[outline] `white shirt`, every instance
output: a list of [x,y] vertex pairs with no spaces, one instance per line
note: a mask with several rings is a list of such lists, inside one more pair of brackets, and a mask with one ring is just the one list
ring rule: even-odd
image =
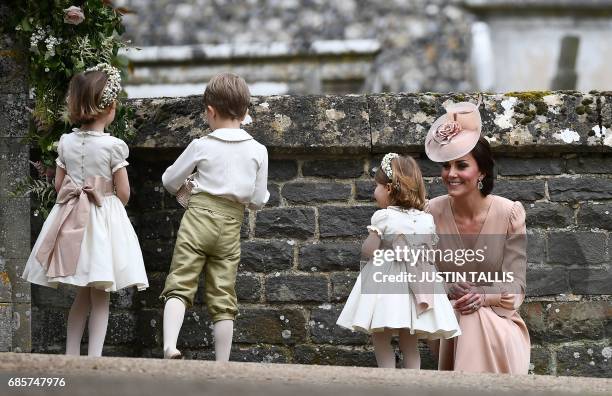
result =
[[174,163],[166,170],[162,176],[163,185],[171,194],[175,194],[190,174],[197,168],[192,193],[205,192],[216,196],[220,196],[243,204],[251,209],[261,209],[269,199],[269,194],[267,190],[268,156],[266,147],[254,140],[252,136],[242,129],[221,128],[216,130],[204,137],[192,141]]

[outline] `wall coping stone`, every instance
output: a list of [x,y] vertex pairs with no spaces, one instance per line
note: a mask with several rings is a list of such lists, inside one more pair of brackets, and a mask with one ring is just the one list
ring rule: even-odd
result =
[[[244,128],[269,149],[270,154],[373,154],[394,151],[415,153],[423,151],[424,140],[430,126],[437,117],[444,113],[444,106],[454,102],[469,101],[477,104],[480,94],[400,93],[384,94],[305,96],[289,95],[252,97],[249,113],[251,118]],[[501,94],[483,94],[480,108],[483,124],[483,134],[490,142],[495,153],[543,153],[612,152],[612,92],[596,92],[584,93],[572,91],[542,92],[537,91]],[[182,149],[195,138],[205,136],[209,131],[202,109],[202,95],[180,98],[130,99],[127,104],[136,110],[135,126],[138,132],[131,146],[135,148]]]

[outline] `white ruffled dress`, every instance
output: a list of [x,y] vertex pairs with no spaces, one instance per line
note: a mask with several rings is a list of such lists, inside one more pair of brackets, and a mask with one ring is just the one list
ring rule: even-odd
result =
[[[433,298],[433,306],[418,315],[415,305],[415,298],[412,292],[406,291],[393,294],[385,293],[362,293],[362,274],[371,274],[376,271],[371,260],[364,267],[353,288],[337,321],[338,325],[352,330],[369,333],[391,329],[409,329],[412,334],[416,334],[420,338],[431,339],[450,338],[458,336],[461,332],[452,306],[447,297],[442,283],[431,283]],[[414,209],[404,209],[400,207],[391,206],[377,211],[372,216],[371,224],[367,229],[377,232],[385,245],[385,240],[404,234],[409,240],[411,234],[421,238],[431,236],[430,240],[432,244],[437,240],[433,218],[430,214]],[[378,267],[388,275],[396,275],[405,270],[407,264],[394,261],[390,265]]]
[[[25,267],[22,277],[28,281],[42,286],[55,287],[60,283],[78,286],[87,286],[109,291],[114,291],[133,286],[142,291],[149,286],[141,251],[137,236],[120,199],[114,194],[103,197],[100,208],[91,201],[88,221],[81,245],[76,271],[73,275],[60,277],[49,277],[36,257],[38,249],[60,211],[60,204],[54,206],[44,224]],[[62,135],[58,147],[57,165],[64,169],[76,185],[82,185],[87,177],[99,175],[111,181],[116,171],[128,165],[127,159],[129,151],[125,142],[106,133],[80,130],[75,128],[72,133]]]

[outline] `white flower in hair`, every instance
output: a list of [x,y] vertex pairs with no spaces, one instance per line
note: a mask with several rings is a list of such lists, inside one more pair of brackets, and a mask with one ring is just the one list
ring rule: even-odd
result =
[[382,168],[384,172],[390,180],[393,180],[393,175],[391,163],[392,160],[399,157],[399,154],[395,153],[387,153],[383,158],[381,162],[381,168]]
[[121,83],[121,77],[120,72],[118,69],[107,63],[101,63],[97,65],[89,68],[85,70],[85,73],[93,71],[100,71],[106,73],[108,77],[108,79],[103,90],[101,99],[100,100],[100,107],[105,108],[112,104],[116,99],[118,95],[122,90]]

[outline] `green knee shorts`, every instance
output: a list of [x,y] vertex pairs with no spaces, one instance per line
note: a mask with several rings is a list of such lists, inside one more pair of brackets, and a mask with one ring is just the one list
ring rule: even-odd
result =
[[176,241],[170,270],[160,299],[165,302],[170,298],[177,298],[183,301],[187,307],[192,306],[198,285],[198,279],[203,270],[205,274],[204,300],[214,323],[220,320],[233,320],[238,313],[235,287],[237,268],[240,261],[240,231],[244,214],[244,205],[219,197],[204,193],[197,193],[190,198],[188,208],[182,218]]

